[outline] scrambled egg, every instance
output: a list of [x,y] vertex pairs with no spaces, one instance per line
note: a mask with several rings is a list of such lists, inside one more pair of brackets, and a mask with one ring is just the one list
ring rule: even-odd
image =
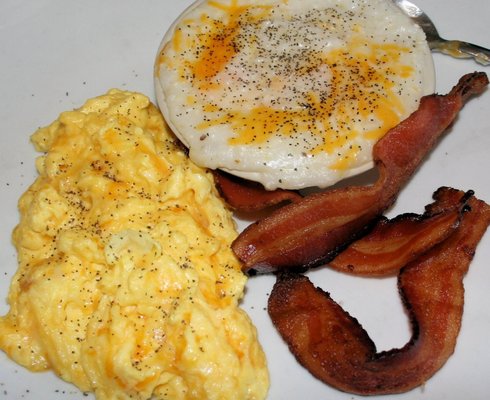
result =
[[210,175],[193,164],[176,143],[156,109],[144,95],[114,90],[90,100],[78,110],[62,113],[58,120],[31,136],[36,149],[46,153],[37,160],[39,177],[19,201],[21,219],[12,236],[18,252],[19,268],[12,282],[9,296],[10,312],[0,319],[0,347],[16,362],[34,371],[50,369],[84,391],[94,391],[97,399],[263,399],[268,391],[268,375],[265,357],[250,319],[238,306],[246,280],[229,246],[237,234],[230,214],[217,194]]

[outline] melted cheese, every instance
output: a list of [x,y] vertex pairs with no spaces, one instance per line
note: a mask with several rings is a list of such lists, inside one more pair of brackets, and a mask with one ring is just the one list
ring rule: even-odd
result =
[[420,97],[433,91],[434,83],[432,60],[423,32],[388,0],[272,0],[264,1],[242,0],[201,0],[182,14],[163,39],[155,69],[155,85],[160,107],[168,123],[190,151],[190,156],[197,164],[212,168],[220,168],[240,176],[260,182],[269,189],[281,188],[298,189],[312,186],[325,187],[372,166],[371,150],[375,142],[389,130],[417,108]]
[[58,120],[31,136],[36,149],[46,153],[37,160],[38,178],[19,201],[21,219],[13,234],[13,240],[18,252],[19,268],[13,279],[9,295],[10,312],[0,319],[0,346],[13,360],[32,370],[50,369],[84,391],[93,391],[98,399],[264,399],[268,388],[268,375],[265,357],[250,319],[238,306],[247,280],[229,246],[237,234],[230,212],[225,208],[214,187],[212,177],[189,160],[165,125],[160,114],[144,95],[112,89],[108,94],[90,100],[80,109],[62,113]]

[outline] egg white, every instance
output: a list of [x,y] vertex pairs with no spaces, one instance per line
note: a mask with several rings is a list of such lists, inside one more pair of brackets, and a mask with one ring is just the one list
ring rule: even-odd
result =
[[434,91],[435,82],[433,62],[423,31],[388,0],[199,0],[182,13],[166,33],[160,45],[155,66],[155,88],[159,106],[169,126],[188,148],[191,159],[201,166],[224,170],[238,176],[262,183],[267,188],[303,189],[310,187],[327,187],[347,177],[361,173],[372,167],[372,147],[381,136],[415,110],[421,97]]

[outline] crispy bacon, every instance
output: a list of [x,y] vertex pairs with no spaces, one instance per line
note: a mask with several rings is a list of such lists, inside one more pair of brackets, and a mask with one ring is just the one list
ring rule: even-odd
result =
[[267,208],[280,205],[286,203],[295,202],[303,197],[296,191],[290,190],[278,189],[271,191],[266,190],[261,184],[233,176],[220,170],[214,170],[213,173],[216,185],[221,195],[230,207],[239,212],[255,212],[263,210]]
[[420,215],[411,213],[400,215],[390,220],[386,218],[381,219],[368,234],[355,241],[328,263],[331,268],[354,275],[369,276],[384,276],[397,274],[401,266],[405,265],[435,245],[448,237],[458,227],[462,211],[466,203],[467,197],[473,195],[471,191],[461,198],[454,195],[448,197],[446,188],[441,188],[434,193],[435,202],[427,206],[424,214]]
[[485,73],[476,72],[462,77],[448,95],[430,95],[422,98],[418,110],[386,134],[373,148],[373,157],[380,176],[374,185],[359,187],[350,187],[313,194],[293,203],[284,206],[246,228],[238,237],[232,245],[234,252],[243,263],[243,271],[248,272],[267,272],[301,267],[306,268],[329,261],[343,248],[357,237],[393,203],[399,191],[414,172],[421,161],[445,130],[454,120],[459,111],[471,95],[481,93],[489,82]]
[[490,222],[490,206],[472,196],[468,202],[470,208],[464,215],[458,229],[444,241],[402,269],[398,280],[399,290],[411,318],[413,333],[411,340],[402,348],[378,353],[375,345],[358,321],[346,312],[325,292],[316,287],[304,276],[284,272],[280,274],[269,299],[268,310],[275,326],[299,362],[320,380],[340,390],[361,395],[375,395],[405,392],[425,383],[433,374],[441,368],[454,351],[461,324],[464,298],[463,278],[473,257],[477,245]]

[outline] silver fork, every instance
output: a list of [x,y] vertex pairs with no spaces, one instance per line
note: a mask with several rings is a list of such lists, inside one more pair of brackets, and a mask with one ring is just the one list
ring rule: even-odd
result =
[[414,4],[407,0],[392,0],[402,11],[416,22],[422,29],[425,33],[430,49],[436,51],[458,58],[469,58],[473,57],[478,63],[485,65],[490,65],[490,50],[486,48],[467,42],[456,40],[447,40],[442,38],[439,34],[434,24],[423,10]]

